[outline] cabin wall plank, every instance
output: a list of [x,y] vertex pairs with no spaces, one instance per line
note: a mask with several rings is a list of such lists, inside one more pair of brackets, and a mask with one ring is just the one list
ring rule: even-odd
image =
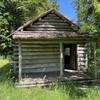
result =
[[78,45],[77,46],[77,56],[78,66],[78,70],[85,71],[86,71],[88,67],[87,62],[87,49],[86,44],[80,44]]
[[73,31],[73,30],[67,21],[65,22],[64,20],[57,16],[53,14],[51,14],[47,16],[43,18],[42,18],[39,20],[24,28],[24,31],[40,31],[38,32],[43,31],[49,31],[47,32],[52,31]]
[[[59,43],[54,44],[50,43],[52,44],[48,43],[50,44],[47,43],[45,44],[40,44],[36,43],[34,45],[33,41],[28,42],[30,43],[21,41],[22,61],[22,72],[24,71],[28,73],[28,71],[31,72],[41,72],[52,71],[56,71],[60,70],[60,54],[59,47]],[[14,49],[14,63],[16,66],[16,70],[18,66],[17,67],[18,63],[18,49]],[[17,41],[16,44],[17,45],[18,45]],[[41,41],[39,42],[41,43]]]
[[[58,44],[53,42],[53,43],[51,42],[50,44],[50,40],[48,43],[48,41],[44,41],[44,42],[41,40],[42,41],[38,40],[40,41],[34,40],[35,41],[31,40],[21,40],[21,44],[22,58],[22,63],[23,61],[22,65],[23,69],[29,67],[29,66],[36,67],[38,62],[39,67],[42,67],[40,66],[44,67],[43,66],[47,68],[47,67],[51,67],[49,66],[55,64],[55,67],[54,68],[58,65],[56,64],[60,65],[60,58],[59,41]],[[77,46],[77,58],[78,70],[86,70],[87,68],[87,61],[86,46],[85,44],[80,44],[78,45]],[[18,66],[18,44],[17,40],[15,44],[14,42],[14,46],[17,48],[14,48],[14,63],[13,61],[15,68],[15,70]],[[59,68],[60,68],[60,66],[56,67]],[[66,41],[65,41],[66,43],[68,42]],[[41,66],[40,65],[41,63]]]
[[22,78],[22,56],[21,45],[21,41],[19,41],[19,45],[18,52],[19,50],[18,55],[19,57],[18,62],[18,66],[19,72],[18,70],[19,74],[18,72],[19,76],[18,74],[19,78],[19,82]]

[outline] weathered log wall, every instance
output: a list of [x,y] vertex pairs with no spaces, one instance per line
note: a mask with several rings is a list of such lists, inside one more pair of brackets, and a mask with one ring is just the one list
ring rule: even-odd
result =
[[[22,40],[24,41],[21,41],[22,63],[22,70],[23,74],[25,72],[41,72],[56,71],[60,71],[60,46],[58,41],[58,43],[45,41],[36,41],[28,40],[30,41],[26,40],[28,41]],[[86,71],[87,67],[88,67],[87,64],[87,53],[86,44],[78,44],[77,47],[77,64],[74,63],[72,64],[70,64],[74,66],[72,66],[73,68],[77,70]],[[17,68],[18,70],[18,60],[19,62],[18,55],[18,43],[16,40],[16,43],[14,45],[14,66],[15,70]],[[71,51],[74,52],[76,51]],[[71,62],[73,62],[72,60]]]
[[48,14],[48,16],[44,16],[46,17],[40,19],[32,24],[31,24],[23,29],[25,31],[29,31],[42,32],[40,31],[44,32],[42,31],[49,31],[47,32],[51,31],[55,31],[53,32],[57,31],[61,32],[59,31],[73,31],[73,29],[72,29],[70,24],[67,22],[66,22],[59,17],[54,14]]
[[85,71],[86,71],[88,67],[87,62],[88,58],[87,60],[87,49],[86,44],[78,44],[77,47],[77,58],[78,66],[78,70]]
[[[41,40],[40,43],[39,45],[39,43],[35,43],[32,41],[21,41],[21,45],[22,59],[22,72],[42,72],[55,71],[59,71],[60,69],[60,57],[59,44],[50,44],[52,43],[41,44]],[[18,43],[16,43],[14,49],[14,63],[16,67],[17,69],[18,67]]]

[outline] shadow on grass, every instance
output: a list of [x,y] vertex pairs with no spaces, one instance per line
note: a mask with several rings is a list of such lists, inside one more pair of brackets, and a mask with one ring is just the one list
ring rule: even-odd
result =
[[12,68],[10,63],[7,63],[7,64],[1,67],[0,70],[0,83],[4,84],[5,83],[9,83],[13,85],[15,79],[14,76]]
[[76,99],[80,99],[84,97],[88,97],[87,96],[86,92],[82,89],[81,88],[80,89],[81,85],[79,85],[75,82],[65,81],[67,82],[63,83],[63,85],[65,88],[66,95],[68,92],[69,91],[70,100]]
[[[66,82],[61,83],[63,82],[55,82],[57,83],[50,86],[49,85],[49,89],[54,91],[55,90],[60,90],[60,93],[62,93],[68,97],[69,97],[69,100],[81,100],[81,98],[86,98],[87,96],[87,95],[86,91],[85,91],[80,88],[80,84],[79,86],[75,81],[75,83],[70,81],[66,81]],[[47,86],[47,88],[48,88],[48,87]]]
[[60,90],[62,92],[68,96],[69,96],[69,100],[81,100],[82,99],[83,100],[83,98],[88,98],[88,91],[89,89],[94,87],[98,87],[99,85],[94,83],[88,84],[80,84],[80,82],[74,81],[64,81],[66,82],[61,83],[63,82],[57,82],[57,84],[53,86],[49,86],[51,87],[49,88],[53,90],[56,86],[56,89]]

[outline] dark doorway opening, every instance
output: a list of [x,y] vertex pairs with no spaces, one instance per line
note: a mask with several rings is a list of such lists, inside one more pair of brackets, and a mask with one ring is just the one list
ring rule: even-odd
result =
[[76,45],[74,44],[67,45],[69,44],[64,44],[64,69],[76,70],[77,68],[77,57],[76,50],[77,52],[76,47]]

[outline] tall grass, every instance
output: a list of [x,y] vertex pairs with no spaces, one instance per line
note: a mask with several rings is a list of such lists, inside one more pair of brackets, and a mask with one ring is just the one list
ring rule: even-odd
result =
[[40,87],[23,88],[19,88],[15,87],[13,79],[14,78],[12,74],[11,67],[9,59],[2,59],[1,57],[0,62],[0,100],[99,100],[100,96],[100,87],[98,86],[93,85],[91,86],[85,86],[85,88],[84,90],[84,86],[81,85],[74,82],[75,83],[68,81],[64,83],[56,83],[56,85],[54,85],[47,87],[42,88]]

